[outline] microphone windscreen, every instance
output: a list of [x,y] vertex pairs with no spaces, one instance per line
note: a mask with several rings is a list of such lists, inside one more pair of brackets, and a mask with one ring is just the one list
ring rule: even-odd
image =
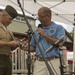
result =
[[38,28],[42,28],[42,24],[40,24],[39,23]]

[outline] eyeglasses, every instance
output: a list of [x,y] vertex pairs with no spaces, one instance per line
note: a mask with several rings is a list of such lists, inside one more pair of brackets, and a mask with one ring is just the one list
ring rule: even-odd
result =
[[48,15],[43,15],[45,16],[39,16],[36,18],[41,18],[41,19],[47,16]]

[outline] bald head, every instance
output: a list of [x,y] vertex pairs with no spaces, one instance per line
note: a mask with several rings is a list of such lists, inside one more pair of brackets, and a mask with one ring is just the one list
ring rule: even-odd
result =
[[47,15],[50,15],[51,17],[51,12],[50,8],[46,7],[42,7],[38,10],[38,14],[42,12],[43,13]]

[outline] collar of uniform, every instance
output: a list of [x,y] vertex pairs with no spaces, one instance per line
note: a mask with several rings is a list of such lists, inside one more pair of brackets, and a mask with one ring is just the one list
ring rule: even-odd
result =
[[4,29],[6,32],[7,28],[1,23],[0,22],[0,27]]
[[7,29],[3,24],[2,26],[5,31],[7,30]]

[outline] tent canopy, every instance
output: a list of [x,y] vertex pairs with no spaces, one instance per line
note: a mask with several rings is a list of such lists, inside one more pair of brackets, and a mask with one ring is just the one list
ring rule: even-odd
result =
[[43,6],[47,6],[48,7],[52,10],[52,16],[53,14],[52,19],[52,20],[62,22],[68,24],[74,24],[74,20],[75,20],[74,18],[75,10],[74,6],[75,8],[75,0],[0,0],[0,9],[4,9],[6,5],[13,5],[11,6],[15,7],[16,10],[20,13],[21,12],[22,14],[22,12],[19,6],[18,1],[20,2],[24,10],[24,12],[29,14],[34,18],[36,18],[38,9]]

